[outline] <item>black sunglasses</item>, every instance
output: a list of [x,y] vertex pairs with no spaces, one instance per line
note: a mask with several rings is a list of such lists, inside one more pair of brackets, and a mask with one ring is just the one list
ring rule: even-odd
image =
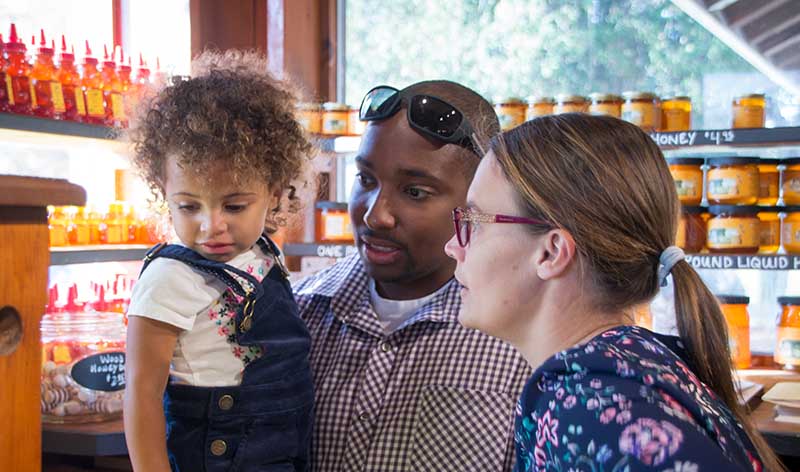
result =
[[389,86],[377,86],[369,91],[362,100],[359,117],[361,121],[375,121],[389,118],[399,111],[404,101],[407,101],[407,119],[410,126],[421,134],[446,143],[454,144],[467,148],[480,157],[485,154],[480,147],[473,128],[462,112],[454,106],[439,98],[431,95],[419,94],[410,95]]

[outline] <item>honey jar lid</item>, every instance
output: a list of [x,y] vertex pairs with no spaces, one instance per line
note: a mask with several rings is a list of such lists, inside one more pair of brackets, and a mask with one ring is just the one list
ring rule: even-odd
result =
[[318,110],[321,108],[320,104],[311,102],[301,102],[296,105],[297,110],[298,109],[303,110],[308,110],[312,111],[314,110]]
[[800,164],[800,157],[795,157],[793,158],[783,159],[779,162],[780,164],[791,165],[795,165]]
[[326,111],[349,111],[349,107],[347,104],[332,102],[327,102],[323,104],[323,109]]
[[633,91],[626,91],[622,94],[625,99],[630,100],[658,100],[659,98],[657,95],[651,92]]
[[751,94],[745,94],[736,96],[735,99],[760,98],[762,99],[766,97],[767,96],[763,93],[753,93]]
[[778,304],[783,305],[800,305],[800,296],[783,296],[777,298]]
[[690,214],[700,214],[708,212],[708,208],[707,207],[699,206],[682,206],[681,210],[682,210],[683,213]]
[[618,95],[614,94],[606,93],[591,93],[589,96],[592,102],[615,102],[622,101],[622,97]]
[[550,96],[539,95],[539,96],[535,95],[533,96],[529,96],[527,99],[528,104],[555,104],[555,99]]
[[524,105],[525,103],[521,98],[517,97],[500,97],[494,99],[494,105]]
[[709,212],[713,215],[717,216],[721,215],[732,216],[756,216],[759,211],[759,207],[754,205],[714,205],[708,207]]
[[691,102],[691,98],[688,96],[683,96],[677,95],[679,96],[669,96],[662,99],[664,101],[676,101]]
[[342,210],[346,211],[348,208],[348,203],[344,202],[323,201],[319,201],[315,203],[315,208],[319,209],[334,210]]
[[555,96],[558,103],[584,103],[588,101],[587,97],[581,95],[567,94],[559,94]]
[[701,157],[667,157],[666,160],[669,165],[702,165],[705,159]]
[[755,157],[746,157],[735,156],[731,157],[719,157],[709,158],[709,165],[715,166],[734,165],[743,165],[758,164],[762,162],[762,159]]
[[719,302],[723,304],[745,305],[749,304],[749,297],[745,296],[727,295],[715,295]]

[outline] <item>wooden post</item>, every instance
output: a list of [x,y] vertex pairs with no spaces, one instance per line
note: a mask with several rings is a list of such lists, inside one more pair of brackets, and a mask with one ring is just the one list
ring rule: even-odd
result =
[[0,176],[0,279],[0,406],[0,471],[38,472],[41,468],[41,420],[40,385],[41,365],[40,322],[47,300],[47,282],[50,257],[46,206],[50,204],[59,205],[85,205],[85,191],[80,187],[63,180],[10,176]]

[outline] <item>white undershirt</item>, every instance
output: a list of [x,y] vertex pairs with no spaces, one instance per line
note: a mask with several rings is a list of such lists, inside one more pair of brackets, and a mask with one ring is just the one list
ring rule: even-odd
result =
[[369,284],[371,304],[385,333],[390,334],[394,332],[423,306],[441,292],[445,290],[448,285],[446,284],[435,292],[421,298],[409,300],[392,300],[381,297],[378,293],[374,279],[370,279]]

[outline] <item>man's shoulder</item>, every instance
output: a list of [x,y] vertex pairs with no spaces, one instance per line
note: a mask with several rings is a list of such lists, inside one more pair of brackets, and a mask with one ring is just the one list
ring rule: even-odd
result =
[[[359,282],[365,282],[366,275],[358,254],[353,254],[344,258],[335,264],[303,279],[293,285],[293,290],[295,295],[298,300],[312,298],[315,296],[321,296],[331,298],[336,294]],[[360,280],[364,277],[364,281]]]

